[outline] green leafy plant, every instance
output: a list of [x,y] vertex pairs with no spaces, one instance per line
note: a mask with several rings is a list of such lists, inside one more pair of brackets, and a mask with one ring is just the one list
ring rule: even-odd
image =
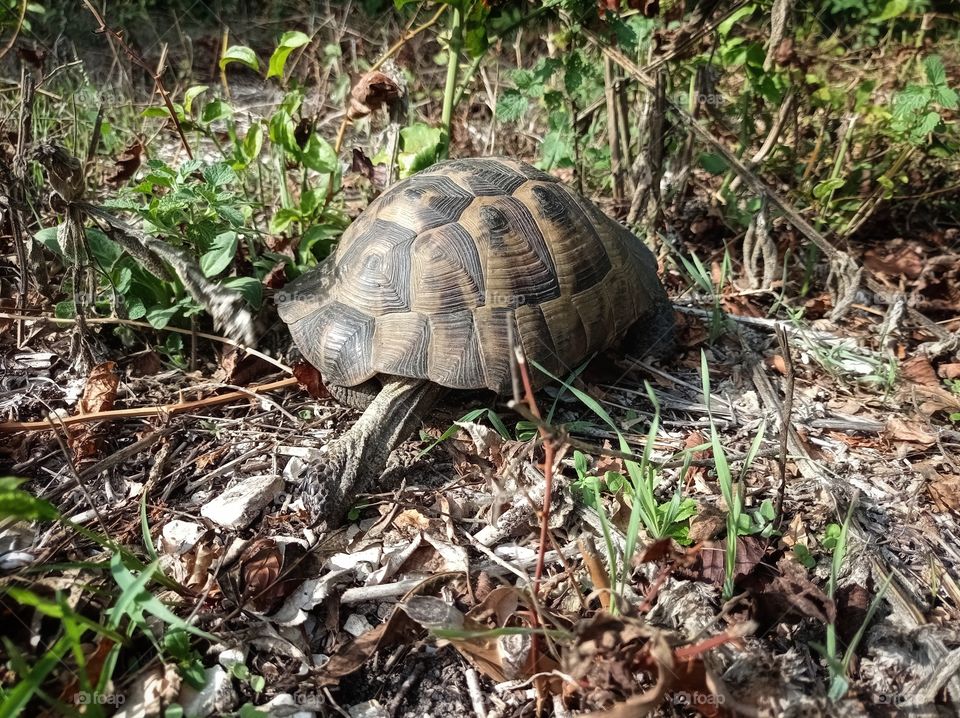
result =
[[726,601],[733,596],[737,549],[737,541],[740,536],[757,532],[754,527],[758,527],[761,533],[765,530],[772,531],[772,522],[774,518],[772,503],[765,512],[771,517],[765,518],[763,506],[759,512],[759,520],[745,513],[743,502],[743,483],[745,475],[759,452],[765,432],[765,419],[761,424],[743,461],[741,472],[735,481],[717,430],[710,407],[710,386],[709,369],[705,352],[701,351],[701,370],[704,401],[707,408],[710,425],[710,439],[717,478],[727,511],[727,528],[725,558],[725,580],[723,588],[723,596]]
[[[826,645],[813,644],[825,658],[830,676],[828,695],[831,700],[838,701],[846,695],[849,689],[849,672],[853,657],[867,627],[872,620],[893,578],[892,572],[872,599],[861,624],[846,648],[841,652],[837,644],[838,638],[837,626],[835,620],[828,623],[826,631]],[[838,581],[849,547],[849,530],[856,504],[855,498],[851,503],[842,524],[828,524],[822,543],[825,548],[831,552],[831,564],[827,587],[827,594],[831,601],[835,600],[837,591]]]
[[943,115],[943,110],[956,110],[958,106],[958,94],[948,83],[946,71],[942,59],[936,55],[930,55],[923,60],[922,65],[926,82],[924,84],[912,83],[894,95],[892,106],[891,130],[894,135],[902,138],[914,145],[920,145],[929,141],[931,135],[942,135],[946,127]]

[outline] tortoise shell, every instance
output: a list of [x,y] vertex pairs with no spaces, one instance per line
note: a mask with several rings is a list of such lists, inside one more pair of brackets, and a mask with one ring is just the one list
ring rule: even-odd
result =
[[344,233],[334,253],[316,268],[289,284],[278,296],[279,315],[289,326],[294,342],[330,385],[353,387],[381,374],[424,379],[449,388],[505,390],[510,384],[509,323],[527,358],[562,376],[595,352],[611,346],[645,314],[665,305],[667,298],[658,279],[655,258],[638,238],[555,178],[524,163],[504,158],[476,158],[441,162],[396,184],[373,202]]

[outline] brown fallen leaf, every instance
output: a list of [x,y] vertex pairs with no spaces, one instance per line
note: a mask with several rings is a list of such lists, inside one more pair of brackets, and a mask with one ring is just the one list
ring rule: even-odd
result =
[[931,482],[927,484],[927,489],[936,507],[943,512],[960,513],[960,476],[952,474],[941,474],[932,470]]
[[780,623],[792,624],[810,617],[824,624],[832,623],[837,613],[834,604],[827,596],[809,577],[807,570],[790,556],[786,555],[778,559],[775,570],[769,565],[767,571],[757,571],[742,583],[743,587],[749,590],[752,607],[752,617],[759,623],[761,632]]
[[923,448],[928,448],[936,443],[937,438],[935,434],[928,430],[925,425],[918,421],[908,421],[892,415],[887,421],[884,433],[889,440],[911,444],[915,444]]
[[119,378],[115,371],[116,364],[110,360],[94,367],[88,376],[83,393],[79,402],[77,414],[91,414],[112,409],[116,396]]
[[915,356],[900,363],[901,376],[912,383],[922,386],[939,388],[941,384],[929,359],[923,356]]
[[350,105],[348,111],[348,118],[352,120],[367,116],[384,105],[392,105],[401,99],[405,91],[396,80],[383,72],[376,70],[364,74],[354,86],[351,92]]
[[109,184],[117,186],[125,183],[132,178],[141,165],[142,155],[144,147],[138,138],[127,146],[115,161],[115,167],[113,173],[106,177],[105,181]]
[[722,536],[726,529],[727,521],[727,513],[718,507],[708,504],[700,504],[696,514],[691,518],[688,537],[693,543],[701,543],[715,540]]
[[321,375],[317,369],[305,361],[298,361],[293,363],[291,369],[299,385],[314,399],[321,399],[330,398],[330,395],[326,388],[323,384]]
[[[703,544],[702,549],[689,569],[684,568],[677,571],[689,579],[704,581],[722,587],[726,578],[725,559],[726,553],[725,540],[718,542],[707,542]],[[734,572],[734,581],[738,583],[753,573],[762,560],[768,548],[768,541],[751,535],[737,538],[737,549]]]
[[[115,373],[116,363],[108,361],[94,367],[87,378],[82,395],[77,406],[76,415],[94,414],[112,409],[115,401],[120,377]],[[103,433],[93,424],[83,424],[68,429],[68,444],[74,455],[76,461],[81,462],[91,459],[98,454],[102,441]]]
[[840,637],[845,645],[849,645],[853,640],[856,634],[864,625],[871,601],[871,594],[867,589],[859,584],[854,583],[840,587],[837,592],[836,599],[837,630]]
[[423,635],[423,629],[402,610],[395,608],[385,622],[366,632],[343,646],[331,656],[317,678],[319,687],[337,685],[341,679],[357,671],[378,651],[404,642],[411,643]]
[[863,262],[866,267],[874,272],[895,276],[903,276],[912,280],[917,279],[923,272],[926,263],[918,247],[905,244],[897,246],[893,243],[889,243],[880,248],[871,248],[865,252]]
[[942,364],[938,367],[938,373],[941,378],[949,380],[960,379],[960,363],[948,363]]
[[230,348],[222,357],[219,366],[214,375],[215,380],[235,386],[245,386],[275,371],[276,367],[255,354],[250,354],[238,348]]
[[[596,717],[634,718],[649,715],[662,705],[672,703],[696,710],[702,715],[713,717],[727,714],[719,681],[708,673],[702,657],[706,652],[743,635],[743,629],[738,628],[696,644],[674,648],[675,638],[667,632],[652,627],[637,618],[599,613],[579,622],[574,629],[574,641],[564,647],[562,670],[574,679],[575,684],[564,684],[564,694],[568,701],[579,700],[579,708],[594,711],[586,715]],[[640,676],[647,677],[644,683],[637,681]]]

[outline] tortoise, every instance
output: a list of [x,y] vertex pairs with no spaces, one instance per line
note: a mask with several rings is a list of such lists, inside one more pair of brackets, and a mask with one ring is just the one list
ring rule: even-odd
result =
[[[442,161],[394,185],[371,203],[343,234],[334,252],[316,268],[289,283],[277,296],[279,314],[306,360],[316,367],[333,398],[365,412],[349,431],[327,446],[328,456],[320,476],[304,487],[311,512],[331,518],[341,514],[348,502],[381,474],[391,451],[411,433],[420,417],[447,389],[485,389],[500,393],[511,387],[510,337],[530,360],[553,374],[563,374],[622,339],[630,354],[664,356],[672,346],[674,313],[659,278],[655,257],[636,236],[551,175],[511,158],[494,157]],[[530,374],[535,387],[543,384],[547,377],[535,370]]]

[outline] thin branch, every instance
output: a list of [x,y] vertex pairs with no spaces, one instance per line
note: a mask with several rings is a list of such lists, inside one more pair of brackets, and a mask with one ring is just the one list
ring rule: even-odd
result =
[[171,99],[163,84],[160,74],[163,68],[159,66],[156,71],[147,64],[146,60],[129,46],[118,32],[108,26],[102,16],[89,0],[82,0],[84,6],[90,11],[99,27],[94,31],[98,34],[106,34],[114,40],[133,63],[140,67],[150,75],[154,82],[157,91],[163,100],[186,153],[189,159],[193,160],[193,155],[184,131],[180,123]]
[[164,405],[105,411],[89,414],[83,414],[60,418],[55,421],[51,420],[30,422],[14,422],[0,423],[0,434],[13,432],[47,430],[62,426],[101,421],[110,421],[135,418],[158,418],[247,399],[254,395],[269,391],[291,387],[298,383],[294,377],[252,387],[244,391],[236,391],[199,400]]

